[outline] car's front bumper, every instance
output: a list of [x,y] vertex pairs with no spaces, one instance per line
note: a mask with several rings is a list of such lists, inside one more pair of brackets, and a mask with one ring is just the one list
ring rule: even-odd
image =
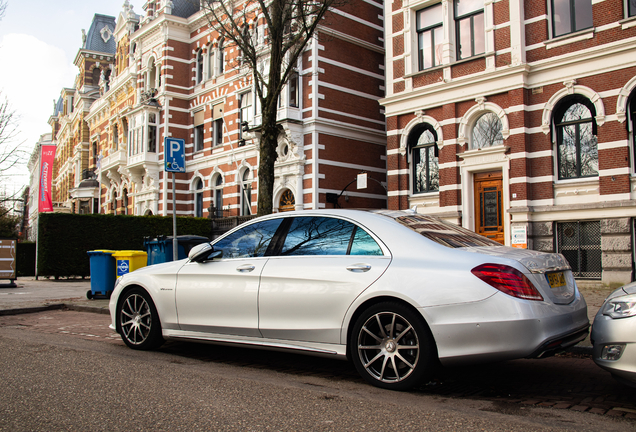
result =
[[[592,329],[591,338],[593,345],[593,359],[596,364],[611,373],[620,380],[632,386],[636,386],[636,317],[631,317],[616,319],[603,315],[600,313],[596,315]],[[622,345],[622,352],[620,356],[617,360],[610,360],[602,358],[603,348],[612,345]]]

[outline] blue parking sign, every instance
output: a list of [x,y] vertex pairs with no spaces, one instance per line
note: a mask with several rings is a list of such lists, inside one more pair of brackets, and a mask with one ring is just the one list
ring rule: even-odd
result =
[[186,172],[185,165],[185,141],[186,140],[166,137],[164,140],[164,152],[165,172]]

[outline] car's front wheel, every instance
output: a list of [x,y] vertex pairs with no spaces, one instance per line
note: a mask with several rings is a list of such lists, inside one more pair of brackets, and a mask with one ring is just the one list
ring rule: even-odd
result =
[[354,325],[351,339],[350,356],[358,372],[369,382],[378,387],[394,390],[406,390],[420,383],[431,376],[437,363],[437,353],[433,338],[422,318],[408,308],[399,303],[387,302],[371,306],[359,316]]
[[135,288],[128,291],[124,294],[119,302],[117,313],[117,326],[120,334],[126,345],[133,349],[146,350],[157,348],[164,342],[162,335],[160,321],[156,309],[152,300],[147,292],[139,288]]

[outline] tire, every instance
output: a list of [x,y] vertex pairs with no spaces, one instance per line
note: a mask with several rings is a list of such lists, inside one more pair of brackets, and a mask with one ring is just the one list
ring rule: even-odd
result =
[[92,298],[93,300],[93,295],[92,290],[88,290],[86,294],[87,299],[91,300]]
[[357,370],[363,378],[373,385],[381,388],[393,390],[407,390],[419,384],[433,375],[438,362],[436,345],[428,327],[421,316],[401,304],[392,302],[387,302],[374,305],[365,310],[357,319],[354,325],[350,341],[350,356]]
[[138,288],[134,288],[124,293],[120,298],[117,309],[117,329],[124,342],[128,347],[139,350],[150,350],[159,347],[164,341],[162,336],[161,325],[156,308],[149,295],[145,290]]

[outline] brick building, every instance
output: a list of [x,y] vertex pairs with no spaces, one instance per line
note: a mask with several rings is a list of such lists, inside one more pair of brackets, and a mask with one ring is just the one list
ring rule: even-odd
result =
[[388,207],[394,209],[416,208],[421,213],[435,214],[505,244],[565,254],[579,279],[601,280],[608,286],[632,281],[636,195],[634,126],[636,121],[636,3],[632,0],[509,0],[397,0],[384,3],[387,28],[387,92],[383,101],[387,123]]
[[[176,175],[176,214],[204,217],[246,216],[256,212],[259,152],[257,131],[260,118],[249,69],[243,65],[238,49],[219,39],[196,3],[185,0],[148,0],[141,16],[126,2],[112,30],[112,54],[81,69],[80,76],[88,79],[97,76],[96,68],[106,72],[101,75],[99,94],[85,117],[91,134],[87,144],[87,168],[94,173],[101,191],[95,196],[100,213],[172,215],[172,176],[164,172],[164,137],[185,139],[187,173]],[[278,119],[284,131],[279,138],[274,197],[274,211],[332,207],[336,196],[363,170],[371,179],[366,190],[349,187],[337,205],[356,207],[386,207],[386,141],[384,117],[378,101],[384,94],[384,51],[382,3],[357,1],[333,11],[319,28],[316,37],[306,49],[279,102]],[[267,30],[261,21],[256,20],[248,27],[265,52]]]
[[97,211],[99,188],[89,164],[90,144],[90,134],[87,118],[90,108],[94,101],[100,97],[100,82],[108,82],[109,65],[113,60],[115,45],[112,33],[115,27],[115,17],[95,14],[87,35],[83,30],[83,43],[76,56],[74,62],[79,71],[73,88],[64,88],[49,120],[52,129],[53,143],[57,145],[53,174],[53,200],[56,211],[79,213],[92,213]]

